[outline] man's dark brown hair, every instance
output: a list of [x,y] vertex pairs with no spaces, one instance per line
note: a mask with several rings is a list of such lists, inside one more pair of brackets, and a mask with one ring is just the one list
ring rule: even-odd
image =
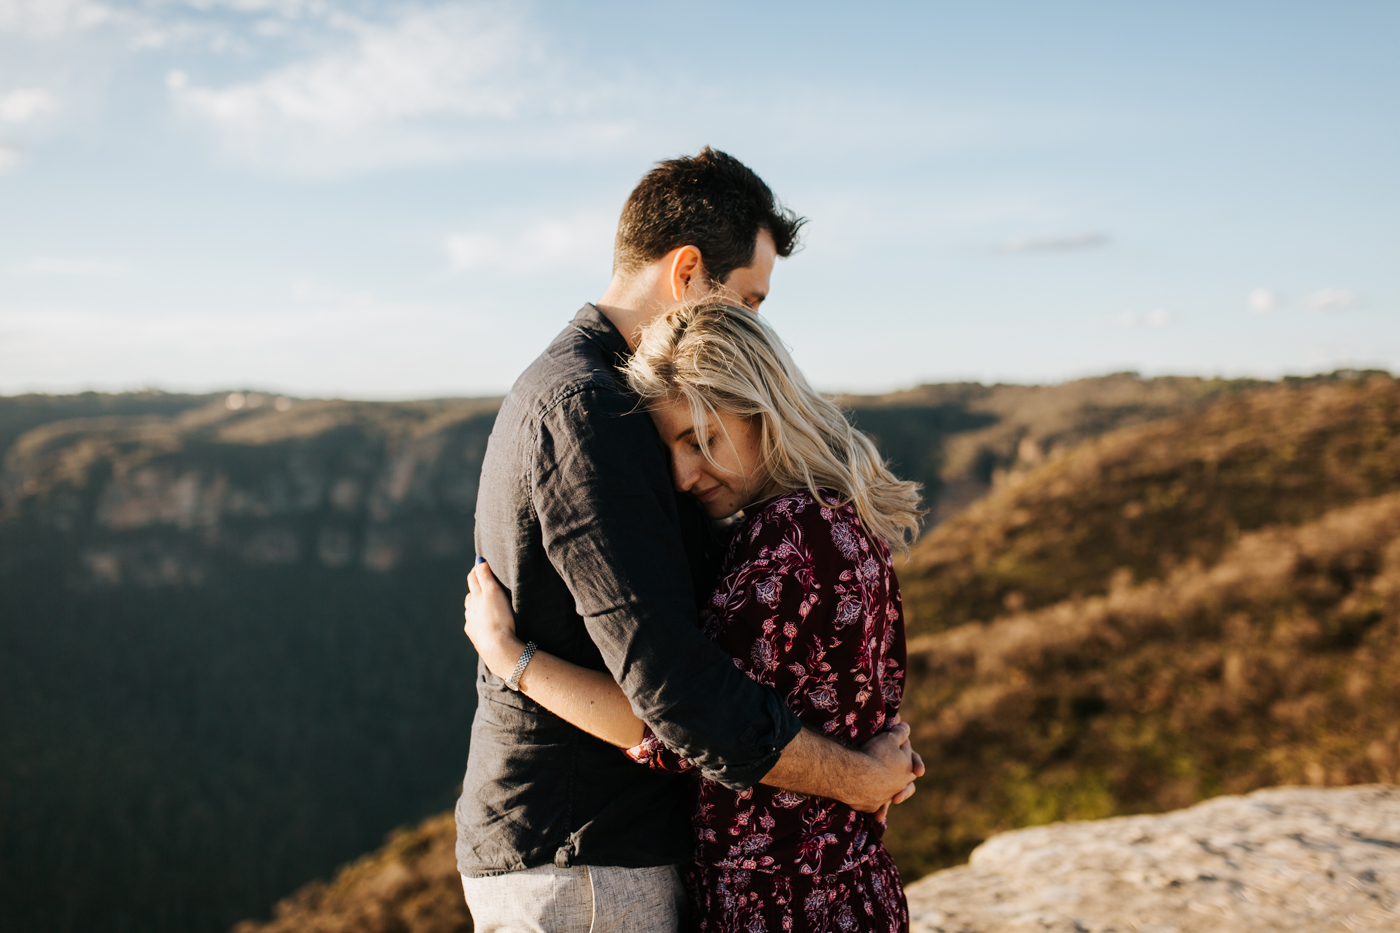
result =
[[767,229],[774,240],[778,257],[788,257],[797,245],[798,232],[806,221],[778,203],[770,189],[755,173],[732,156],[707,146],[694,157],[683,157],[658,163],[638,184],[624,205],[615,242],[614,271],[628,275],[680,246],[692,245],[699,249],[706,273],[714,285],[722,284],[734,270],[751,264],[760,229]]

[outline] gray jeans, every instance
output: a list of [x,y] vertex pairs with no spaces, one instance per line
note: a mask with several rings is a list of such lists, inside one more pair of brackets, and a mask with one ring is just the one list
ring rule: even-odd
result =
[[676,867],[629,868],[582,866],[563,868],[546,864],[532,869],[479,878],[462,877],[465,898],[473,919],[475,933],[665,933],[676,932],[686,895]]

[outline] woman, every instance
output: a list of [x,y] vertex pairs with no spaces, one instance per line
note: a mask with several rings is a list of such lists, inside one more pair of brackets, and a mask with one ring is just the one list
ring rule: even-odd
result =
[[[905,656],[902,615],[890,548],[901,548],[918,525],[918,487],[894,478],[867,437],[850,427],[838,409],[811,389],[771,329],[751,312],[714,301],[671,312],[644,328],[626,372],[630,386],[642,398],[670,452],[676,488],[698,499],[713,520],[744,514],[732,531],[717,586],[700,616],[705,631],[750,677],[777,690],[806,725],[850,746],[864,743],[896,719],[902,692]],[[908,929],[907,909],[895,866],[881,844],[884,820],[839,803],[759,785],[738,793],[702,780],[693,820],[695,861],[685,872],[700,930],[901,931]],[[506,596],[483,563],[471,575],[467,631],[489,669],[506,680],[516,674],[522,692],[576,726],[618,745],[637,762],[669,770],[689,770],[690,764],[660,744],[607,674],[583,669],[539,652],[523,659]]]

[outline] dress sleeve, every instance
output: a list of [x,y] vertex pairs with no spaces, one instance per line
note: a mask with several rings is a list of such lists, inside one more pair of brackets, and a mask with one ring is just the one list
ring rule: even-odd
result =
[[863,742],[877,734],[898,708],[903,668],[903,645],[888,549],[870,540],[851,508],[829,508],[805,496],[786,498],[770,505],[743,533],[747,539],[735,544],[753,556],[726,574],[703,615],[706,628],[735,658],[735,664],[756,682],[773,687],[804,724],[845,745]]
[[623,751],[631,760],[652,769],[675,773],[685,773],[695,770],[694,764],[665,746],[650,728],[644,725],[642,741],[637,745]]
[[530,499],[539,519],[545,552],[569,589],[579,613],[609,672],[626,693],[635,713],[671,748],[693,762],[706,777],[737,790],[750,786],[766,775],[801,726],[778,696],[753,684],[698,630],[693,586],[680,535],[676,503],[664,454],[648,416],[629,398],[605,389],[589,389],[559,400],[540,420]]

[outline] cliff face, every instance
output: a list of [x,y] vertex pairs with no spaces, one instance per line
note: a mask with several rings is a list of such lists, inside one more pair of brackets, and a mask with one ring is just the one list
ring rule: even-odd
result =
[[[81,416],[30,426],[9,447],[0,476],[0,854],[8,870],[0,877],[1,926],[51,930],[216,930],[253,915],[292,889],[377,845],[387,830],[448,806],[464,765],[474,704],[474,659],[461,633],[461,596],[470,562],[477,475],[497,404],[489,400],[382,404],[300,401],[281,411],[268,399],[233,410],[224,396],[164,403],[175,411],[142,411],[137,399],[79,406]],[[26,399],[0,427],[75,407]]]
[[0,504],[7,518],[64,535],[77,549],[77,579],[90,584],[197,585],[233,566],[270,567],[312,563],[329,568],[355,567],[382,572],[407,563],[469,556],[477,477],[497,404],[491,401],[456,401],[374,405],[331,401],[298,402],[285,412],[268,405],[233,410],[221,399],[171,418],[122,416],[65,420],[30,430],[9,449],[0,479]]

